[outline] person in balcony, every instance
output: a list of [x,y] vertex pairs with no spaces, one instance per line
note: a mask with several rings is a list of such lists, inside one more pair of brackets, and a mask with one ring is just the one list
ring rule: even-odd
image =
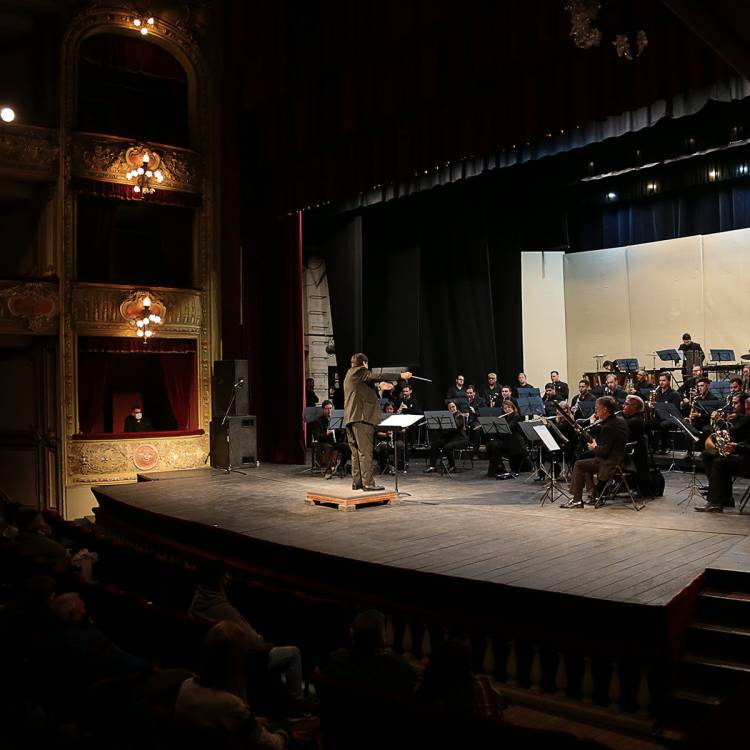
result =
[[154,431],[150,420],[147,416],[143,414],[143,410],[140,406],[134,405],[131,410],[131,414],[125,418],[124,432],[147,432]]

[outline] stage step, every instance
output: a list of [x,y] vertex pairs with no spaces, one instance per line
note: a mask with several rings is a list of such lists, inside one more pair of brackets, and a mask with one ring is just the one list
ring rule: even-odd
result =
[[708,588],[700,592],[698,599],[698,613],[701,618],[736,623],[745,623],[750,624],[750,593],[734,590],[724,590],[713,588]]

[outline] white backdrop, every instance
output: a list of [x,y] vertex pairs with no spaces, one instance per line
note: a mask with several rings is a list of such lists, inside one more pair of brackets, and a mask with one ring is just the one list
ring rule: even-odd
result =
[[[542,267],[535,258],[541,253],[529,253],[523,264],[524,344],[525,367],[532,383],[531,364],[540,380],[551,368],[564,369],[559,357],[567,355],[567,382],[575,383],[583,372],[594,368],[593,354],[603,354],[607,358],[636,357],[642,366],[652,367],[651,353],[657,349],[677,348],[684,332],[689,332],[708,354],[710,348],[734,348],[737,357],[750,350],[750,331],[746,331],[750,310],[750,228],[729,232],[564,255],[561,279],[553,280],[557,291],[550,294],[551,280],[542,278]],[[538,316],[526,315],[526,309],[547,308],[549,321],[558,314],[558,324],[541,326]],[[549,341],[552,334],[565,340],[552,346]]]

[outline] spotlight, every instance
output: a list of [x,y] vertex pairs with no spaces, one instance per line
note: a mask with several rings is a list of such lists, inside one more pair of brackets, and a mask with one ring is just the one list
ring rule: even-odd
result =
[[13,108],[9,107],[3,107],[0,110],[0,118],[4,122],[9,123],[15,121],[15,112]]
[[742,164],[738,166],[737,170],[738,174],[743,175],[747,175],[749,170],[748,169],[748,165],[746,164]]
[[708,173],[708,177],[710,181],[714,181],[718,179],[720,175],[719,171],[715,169],[711,169]]
[[653,182],[649,182],[648,184],[647,182],[646,188],[648,192],[655,192],[658,188],[657,183]]
[[617,199],[617,193],[611,191],[606,194],[606,199],[609,201],[613,201]]

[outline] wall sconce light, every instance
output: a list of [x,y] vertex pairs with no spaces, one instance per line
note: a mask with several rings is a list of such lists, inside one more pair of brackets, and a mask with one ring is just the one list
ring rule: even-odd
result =
[[136,335],[146,344],[156,333],[157,327],[163,323],[166,307],[160,300],[153,299],[153,295],[147,291],[134,291],[122,303],[120,307],[121,314],[134,328]]

